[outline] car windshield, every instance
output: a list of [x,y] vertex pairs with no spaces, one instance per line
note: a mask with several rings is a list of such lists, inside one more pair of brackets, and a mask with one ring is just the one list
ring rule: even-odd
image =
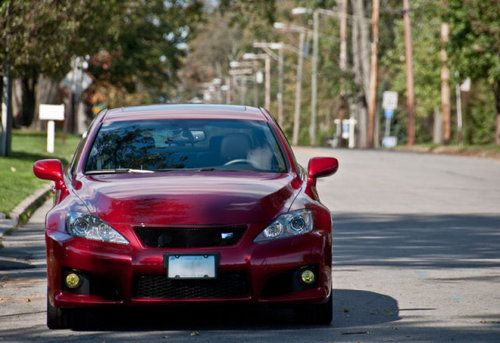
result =
[[165,171],[179,169],[226,170],[246,170],[266,172],[285,172],[287,168],[282,151],[267,122],[247,120],[183,119],[181,120],[153,120],[125,121],[104,123],[98,133],[86,162],[85,171],[90,174],[121,172]]

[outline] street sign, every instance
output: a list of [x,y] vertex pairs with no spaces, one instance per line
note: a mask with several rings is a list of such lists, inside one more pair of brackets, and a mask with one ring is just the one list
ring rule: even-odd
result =
[[255,79],[258,84],[262,84],[264,81],[264,73],[263,75],[262,71],[257,71],[255,75]]
[[394,115],[394,110],[390,110],[386,109],[384,111],[384,117],[387,119],[392,119]]
[[471,89],[471,80],[472,79],[468,78],[464,80],[464,81],[460,86],[460,90],[463,92],[469,92]]
[[390,110],[394,111],[397,107],[398,101],[398,93],[394,91],[385,91],[383,94],[383,101],[382,106],[384,110]]
[[47,127],[47,152],[52,153],[54,152],[55,134],[55,120],[64,120],[64,104],[56,105],[40,104],[39,109],[39,120],[48,120]]
[[386,148],[392,148],[396,147],[397,143],[397,137],[393,136],[387,136],[383,138],[382,145]]
[[58,105],[40,104],[39,109],[39,119],[42,120],[64,120],[64,105]]
[[[384,110],[385,124],[385,129],[383,145],[385,147],[392,147],[393,142],[392,138],[395,138],[390,136],[390,130],[391,120],[394,116],[394,111],[397,107],[398,99],[398,93],[394,91],[385,91],[383,94],[383,101],[382,106]],[[387,138],[389,142],[385,142]]]

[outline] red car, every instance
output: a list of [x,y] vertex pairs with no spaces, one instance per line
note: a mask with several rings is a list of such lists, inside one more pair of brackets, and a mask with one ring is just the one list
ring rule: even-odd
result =
[[338,169],[338,160],[330,157],[312,158],[306,171],[296,161],[283,133],[267,111],[260,108],[226,105],[154,105],[105,110],[97,116],[77,149],[70,166],[64,172],[59,160],[40,160],[33,165],[36,177],[55,181],[56,204],[48,213],[46,219],[46,241],[48,277],[47,324],[50,329],[71,326],[78,308],[96,306],[127,306],[199,303],[277,303],[293,305],[303,319],[316,324],[330,324],[332,317],[332,221],[330,211],[319,201],[315,179],[333,174]]

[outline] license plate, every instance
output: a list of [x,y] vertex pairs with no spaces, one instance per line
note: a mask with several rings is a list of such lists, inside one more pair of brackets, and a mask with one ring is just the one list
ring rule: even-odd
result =
[[217,255],[206,254],[206,255],[201,254],[199,255],[166,255],[165,257],[166,261],[167,277],[173,279],[206,279],[215,278],[216,276]]

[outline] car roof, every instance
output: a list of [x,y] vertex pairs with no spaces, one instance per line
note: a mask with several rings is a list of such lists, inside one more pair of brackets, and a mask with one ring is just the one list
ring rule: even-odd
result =
[[229,119],[252,120],[257,120],[264,121],[268,120],[261,108],[237,105],[201,104],[159,104],[153,105],[136,106],[117,108],[108,110],[104,116],[103,121],[118,121],[139,120],[172,119]]

